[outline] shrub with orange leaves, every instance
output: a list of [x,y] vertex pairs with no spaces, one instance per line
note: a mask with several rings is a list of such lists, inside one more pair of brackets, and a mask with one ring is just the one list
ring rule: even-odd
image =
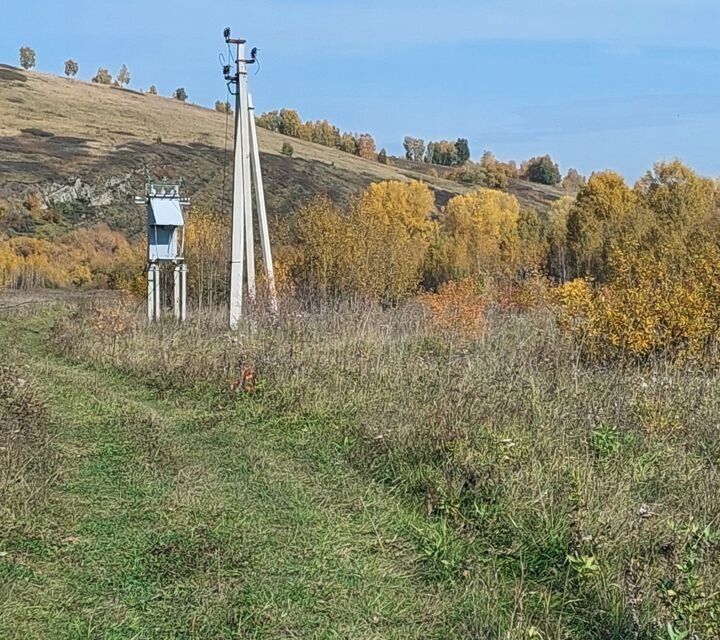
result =
[[717,348],[720,338],[720,249],[713,245],[705,245],[696,252],[673,264],[655,259],[653,255],[616,253],[611,260],[613,277],[603,287],[594,287],[590,280],[580,279],[568,282],[555,292],[560,326],[577,339],[588,357],[597,360],[622,359],[641,360],[658,353],[697,358],[710,355],[708,348]]
[[553,296],[553,287],[548,277],[537,271],[529,274],[524,277],[499,286],[492,292],[491,298],[494,305],[503,310],[515,312],[523,312],[550,306]]
[[241,391],[249,395],[255,394],[257,372],[255,368],[252,364],[244,364],[241,369],[240,377],[235,379],[230,382],[230,389],[237,392]]
[[38,238],[20,236],[8,239],[0,239],[0,285],[15,289],[56,288],[75,286],[88,286],[131,289],[133,281],[143,275],[144,251],[139,243],[131,244],[123,233],[113,230],[106,224],[98,224],[91,227],[75,229],[52,242]]
[[465,338],[471,338],[477,336],[483,325],[486,304],[483,296],[481,287],[476,279],[467,278],[459,281],[450,281],[442,285],[437,292],[425,292],[420,294],[418,298],[421,305],[434,327],[440,330],[457,334]]

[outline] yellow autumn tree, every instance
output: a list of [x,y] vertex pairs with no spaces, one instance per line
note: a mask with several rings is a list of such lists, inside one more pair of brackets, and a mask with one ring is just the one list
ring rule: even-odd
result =
[[520,209],[517,228],[518,240],[515,265],[519,271],[526,274],[540,272],[544,267],[548,252],[548,234],[545,221],[535,209],[526,207]]
[[363,214],[374,218],[386,225],[393,223],[400,223],[412,237],[427,237],[432,228],[431,214],[434,209],[434,195],[425,183],[418,181],[414,181],[409,183],[397,181],[385,181],[378,183],[371,184],[360,196],[358,204]]
[[29,289],[67,286],[69,282],[66,266],[63,262],[54,258],[53,245],[48,240],[20,236],[7,241],[6,254],[12,253],[15,257],[9,256],[7,263],[7,286],[14,289]]
[[389,182],[372,185],[349,204],[346,210],[342,210],[326,198],[319,198],[304,207],[298,214],[297,229],[299,247],[294,272],[296,288],[324,296],[360,297],[381,302],[394,302],[415,292],[419,284],[431,228],[430,217],[434,207],[434,200],[429,189],[422,183]]
[[344,288],[342,265],[344,255],[356,249],[349,234],[350,230],[346,219],[341,212],[329,198],[319,197],[303,207],[299,211],[297,229],[300,248],[293,263],[294,279],[299,290],[310,291],[324,297],[339,294]]
[[142,278],[145,265],[145,250],[142,242],[131,243],[123,233],[113,229],[104,222],[87,228],[78,228],[59,238],[54,245],[54,253],[59,256],[68,269],[67,280],[74,286],[91,285],[101,287],[138,289],[133,281]]
[[189,213],[185,233],[185,256],[188,267],[188,285],[190,297],[195,299],[199,309],[211,307],[224,299],[227,294],[228,280],[229,236],[229,222],[221,213],[200,205],[193,205]]
[[138,289],[136,281],[142,279],[145,261],[145,250],[142,242],[131,243],[122,232],[111,229],[107,224],[102,223],[91,227],[75,229],[59,237],[53,242],[38,238],[21,236],[0,240],[0,285],[19,289],[77,287],[88,286],[106,288],[125,288],[133,291]]
[[608,283],[599,287],[586,279],[577,279],[567,283],[556,291],[559,325],[576,338],[585,355],[593,360],[642,360],[656,354],[695,357],[716,356],[720,341],[720,251],[715,244],[703,244],[673,264],[657,259],[648,251],[628,253],[618,251],[611,255],[612,277]]
[[701,238],[707,239],[714,234],[717,241],[718,208],[716,187],[712,180],[700,176],[677,160],[669,163],[658,163],[636,184],[634,191],[641,206],[646,210],[650,220],[650,231],[645,241],[645,248],[651,251],[661,260],[678,260],[696,245]]
[[570,270],[568,260],[567,237],[567,227],[569,214],[575,202],[575,198],[570,196],[564,196],[551,205],[548,217],[549,228],[548,249],[548,272],[550,276],[564,282],[570,278]]
[[448,237],[443,252],[443,259],[449,262],[446,267],[448,275],[455,278],[460,277],[482,275],[496,276],[513,270],[517,256],[519,239],[518,224],[520,215],[518,201],[513,195],[490,189],[481,189],[467,194],[454,197],[448,202],[443,215],[443,228]]
[[395,221],[384,223],[372,216],[368,216],[360,206],[351,210],[347,221],[348,227],[347,237],[351,239],[353,248],[345,253],[345,259],[341,261],[341,268],[349,279],[350,291],[359,293],[365,298],[385,303],[394,303],[415,293],[420,285],[423,263],[428,244],[424,237],[411,235],[402,223]]
[[585,186],[580,190],[567,218],[567,248],[569,268],[573,277],[589,276],[600,282],[606,281],[610,275],[610,255],[616,251],[635,251],[644,246],[649,222],[647,213],[638,198],[638,194],[627,186],[622,176],[613,172],[603,172],[592,175]]
[[8,239],[0,234],[0,288],[10,287],[13,281],[14,275],[18,271],[20,260],[13,249]]

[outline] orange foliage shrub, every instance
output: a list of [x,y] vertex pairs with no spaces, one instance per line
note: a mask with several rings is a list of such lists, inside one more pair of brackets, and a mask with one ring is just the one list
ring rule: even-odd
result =
[[103,223],[92,227],[74,230],[52,243],[44,239],[21,236],[9,239],[0,240],[0,286],[18,289],[29,289],[41,287],[58,288],[73,286],[89,286],[131,289],[133,281],[143,273],[144,253],[140,245],[131,245],[122,233],[114,231]]
[[596,289],[589,280],[577,279],[557,288],[556,295],[559,325],[577,339],[588,357],[599,360],[618,359],[640,360],[659,353],[676,356],[701,357],[708,354],[708,347],[717,347],[720,339],[720,249],[708,244],[694,255],[689,255],[680,263],[671,265],[648,254],[615,254],[612,260],[613,278],[604,286]]
[[434,327],[440,330],[458,334],[467,338],[477,336],[483,324],[486,303],[483,297],[481,288],[475,279],[468,278],[460,281],[451,281],[442,285],[436,293],[428,292],[420,294],[418,299]]
[[550,306],[553,298],[553,288],[549,279],[541,273],[535,272],[525,278],[501,285],[492,293],[491,298],[493,303],[502,310],[517,312],[523,312]]

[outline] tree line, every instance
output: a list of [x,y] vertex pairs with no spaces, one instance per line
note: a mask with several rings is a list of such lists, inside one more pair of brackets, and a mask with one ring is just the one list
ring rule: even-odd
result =
[[[558,166],[549,155],[532,158],[518,166],[514,161],[504,162],[497,160],[491,152],[485,151],[480,162],[472,162],[468,140],[460,137],[456,142],[442,141],[424,143],[424,139],[406,136],[403,142],[406,160],[454,168],[446,177],[465,184],[499,188],[506,188],[510,178],[518,178],[541,184],[556,186],[563,182]],[[570,183],[582,178],[576,171],[571,169],[568,175],[568,188],[575,189]]]
[[[131,76],[128,67],[123,64],[114,78],[108,69],[104,67],[99,67],[94,76],[90,79],[92,83],[104,85],[111,85],[122,88],[128,86],[131,80]],[[35,50],[32,47],[24,46],[19,49],[19,62],[21,67],[26,70],[30,70],[36,67],[37,57]],[[68,78],[72,78],[76,77],[79,71],[79,63],[73,59],[67,59],[64,64],[64,73]],[[185,102],[188,97],[186,90],[181,86],[173,92],[171,97],[180,101]],[[149,88],[147,92],[152,95],[158,95],[157,87],[153,84]]]
[[430,142],[426,145],[423,139],[406,136],[403,142],[406,159],[418,162],[422,162],[446,166],[459,166],[463,165],[469,161],[471,155],[468,140],[460,137],[456,142],[442,141]]
[[[473,280],[486,292],[501,292],[535,282],[559,310],[559,321],[591,357],[605,358],[621,354],[640,359],[664,350],[697,354],[720,339],[720,190],[716,181],[700,176],[679,161],[657,164],[632,186],[616,172],[598,172],[578,186],[577,193],[556,200],[547,211],[522,206],[512,194],[482,187],[455,197],[439,208],[426,183],[393,181],[374,183],[342,204],[320,196],[301,205],[290,218],[275,220],[272,232],[279,288],[305,300],[348,298],[394,305],[423,291],[443,291],[449,284]],[[143,278],[144,239],[130,243],[122,234],[103,225],[74,231],[52,241],[26,237],[0,238],[0,285],[26,289],[38,286],[112,286],[138,290]],[[227,296],[228,225],[225,216],[207,207],[193,206],[187,226],[187,255],[191,276],[191,294],[197,304],[213,306]],[[30,198],[24,208],[29,216],[51,215]],[[0,222],[6,213],[0,205]]]
[[258,126],[285,135],[340,150],[366,159],[377,160],[378,154],[373,136],[367,133],[358,134],[343,132],[336,126],[326,120],[308,121],[303,122],[297,111],[290,109],[282,109],[265,113],[259,116],[256,121]]

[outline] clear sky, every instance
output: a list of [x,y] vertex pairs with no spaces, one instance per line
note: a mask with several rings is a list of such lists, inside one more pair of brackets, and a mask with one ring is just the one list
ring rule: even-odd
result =
[[0,61],[16,64],[20,45],[36,48],[39,70],[61,74],[67,57],[78,60],[81,77],[88,80],[101,65],[115,73],[124,62],[132,74],[131,87],[145,88],[154,83],[165,96],[183,85],[192,101],[209,106],[226,95],[217,55],[224,50],[221,30],[227,25],[260,49],[261,72],[250,81],[258,110],[295,107],[304,119],[326,118],[346,130],[373,133],[379,146],[400,154],[405,134],[431,139],[468,137],[475,158],[488,148],[500,158],[520,160],[549,152],[565,170],[572,165],[585,173],[612,167],[634,181],[657,160],[679,157],[705,175],[720,176],[720,37],[720,2],[713,0],[446,0],[412,2],[404,0],[257,0],[251,3],[234,0],[3,0],[0,12]]

